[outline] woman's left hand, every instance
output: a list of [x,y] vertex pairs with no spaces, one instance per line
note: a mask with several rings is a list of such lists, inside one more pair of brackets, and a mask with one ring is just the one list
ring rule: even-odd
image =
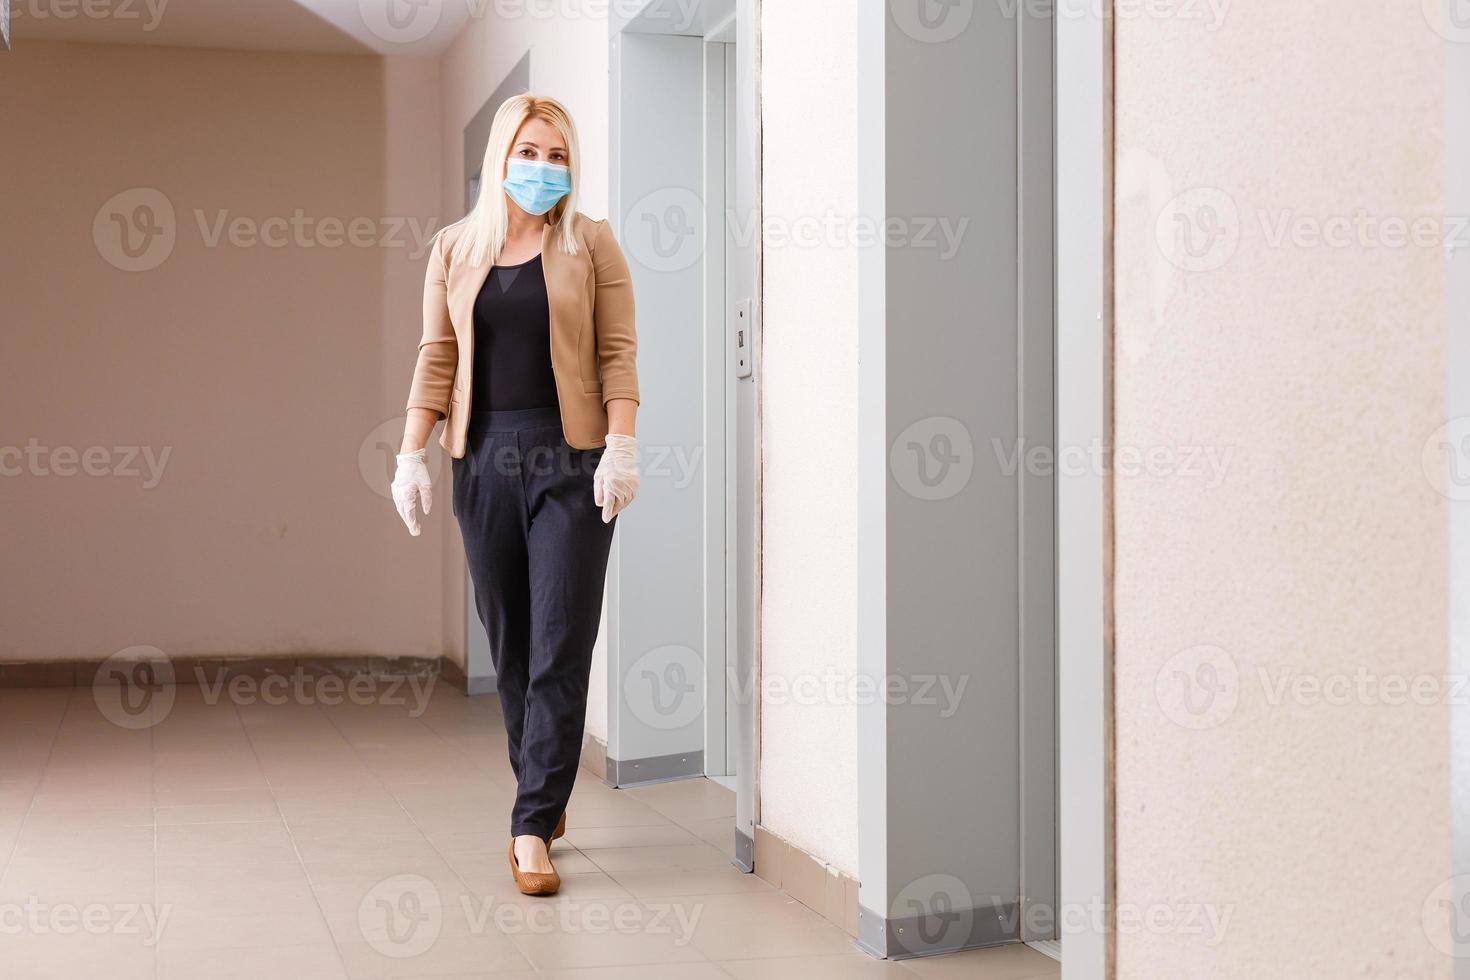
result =
[[606,438],[606,446],[593,478],[594,502],[602,508],[603,523],[608,523],[631,502],[636,495],[640,484],[640,477],[637,460],[637,441],[632,435],[609,434]]

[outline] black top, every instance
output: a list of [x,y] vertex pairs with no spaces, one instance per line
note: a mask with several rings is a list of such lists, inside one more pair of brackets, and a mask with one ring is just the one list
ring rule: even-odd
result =
[[519,265],[492,267],[473,307],[474,343],[473,391],[475,411],[502,411],[559,406],[551,360],[549,333],[549,305],[540,255]]

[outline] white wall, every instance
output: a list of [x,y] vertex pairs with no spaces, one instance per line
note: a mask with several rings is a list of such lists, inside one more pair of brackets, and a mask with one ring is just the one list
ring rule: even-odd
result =
[[[464,208],[463,129],[526,51],[530,49],[532,90],[559,99],[576,121],[582,154],[580,173],[580,210],[596,218],[607,217],[609,128],[608,23],[605,16],[568,16],[566,12],[599,10],[599,5],[481,4],[486,16],[472,20],[441,58],[441,127],[438,151],[442,162],[443,209],[448,218],[458,217]],[[445,580],[461,583],[445,590],[452,597],[445,614],[452,629],[464,621],[462,548],[454,520],[446,508],[441,527],[447,539]],[[605,742],[607,733],[606,642],[601,634],[593,658],[586,731]],[[556,17],[534,12],[543,9],[564,11]]]
[[[807,0],[762,5],[763,206],[765,219],[762,343],[763,535],[761,673],[766,690],[776,681],[813,683],[822,692],[828,677],[850,678],[855,670],[856,565],[857,252],[843,234],[826,230],[844,227],[856,215],[856,16],[850,0]],[[766,697],[761,704],[761,825],[847,874],[857,875],[857,794],[856,711],[845,697]]]

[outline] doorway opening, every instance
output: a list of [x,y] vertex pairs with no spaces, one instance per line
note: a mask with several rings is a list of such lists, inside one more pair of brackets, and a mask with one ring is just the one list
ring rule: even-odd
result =
[[651,0],[635,16],[613,23],[610,58],[610,211],[633,273],[639,304],[640,372],[647,380],[638,423],[645,468],[641,506],[624,516],[609,564],[607,781],[616,786],[704,776],[736,793],[735,864],[750,871],[756,814],[756,648],[758,276],[755,0]]

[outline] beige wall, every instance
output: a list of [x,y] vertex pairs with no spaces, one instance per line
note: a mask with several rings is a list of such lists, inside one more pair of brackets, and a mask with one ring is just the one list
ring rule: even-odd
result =
[[[1445,509],[1420,472],[1421,447],[1441,421],[1445,358],[1442,257],[1437,245],[1402,246],[1387,227],[1352,233],[1343,248],[1313,242],[1313,224],[1365,212],[1373,221],[1437,215],[1441,199],[1441,40],[1425,26],[1418,0],[1353,5],[1351,17],[1333,0],[1234,3],[1218,27],[1174,16],[1116,20],[1116,441],[1119,447],[1201,448],[1229,458],[1223,481],[1179,471],[1116,479],[1117,884],[1119,904],[1140,911],[1207,905],[1229,920],[1220,942],[1178,929],[1119,929],[1118,977],[1448,977],[1449,967],[1430,940],[1444,938],[1443,910],[1425,902],[1449,873],[1447,713],[1443,706],[1396,705],[1370,682],[1360,700],[1357,675],[1441,683],[1446,667]],[[1184,249],[1177,234],[1188,226],[1196,248]],[[1297,230],[1273,242],[1282,221]],[[1334,702],[1311,693],[1324,681]]]
[[845,698],[785,696],[779,683],[809,692],[844,689],[856,666],[857,249],[838,236],[801,240],[801,232],[851,220],[857,213],[856,15],[848,0],[811,1],[762,6],[763,217],[768,231],[763,249],[762,378],[762,680],[775,693],[761,707],[761,825],[847,874],[857,875],[857,707]]
[[[407,536],[383,494],[418,331],[423,259],[417,244],[439,219],[438,143],[424,138],[437,84],[435,65],[357,56],[317,56],[30,42],[0,59],[6,113],[0,168],[12,182],[3,204],[4,331],[0,335],[0,449],[34,444],[61,455],[35,464],[0,455],[6,521],[0,524],[0,588],[5,610],[0,659],[96,658],[142,643],[172,655],[326,653],[437,655],[445,644],[438,598],[442,543]],[[138,191],[104,208],[114,194],[155,188],[173,210],[174,249],[146,271],[122,271],[107,260],[126,261],[109,214],[136,215]],[[207,242],[222,215],[287,244]],[[126,476],[134,448],[166,462],[158,479]],[[363,244],[329,245],[343,233],[322,220],[360,221]],[[89,451],[93,474],[87,476],[66,454]]]

